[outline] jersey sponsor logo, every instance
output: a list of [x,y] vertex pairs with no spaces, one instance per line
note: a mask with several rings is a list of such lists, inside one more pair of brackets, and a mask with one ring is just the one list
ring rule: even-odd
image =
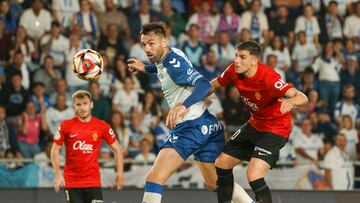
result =
[[98,137],[98,136],[97,132],[96,132],[92,134],[92,137],[93,141],[97,141]]
[[91,144],[86,144],[86,142],[84,141],[77,141],[75,142],[74,142],[73,146],[73,150],[91,151],[93,151],[93,145]]
[[230,139],[233,140],[241,133],[241,129],[240,129],[234,133],[231,137]]
[[240,96],[243,102],[251,108],[251,110],[256,111],[259,109],[257,105],[258,104],[256,104],[252,102],[247,98],[242,96]]
[[276,81],[274,85],[275,87],[275,88],[280,90],[280,91],[289,85],[284,81],[281,79],[280,78],[277,82]]
[[72,138],[78,136],[78,134],[70,134],[69,137]]
[[259,92],[255,92],[255,94],[254,95],[257,100],[261,100],[262,97],[260,93]]
[[170,61],[168,62],[172,65],[174,66],[172,67],[179,68],[180,66],[180,62],[175,59],[177,58],[174,58]]
[[203,135],[206,135],[208,132],[208,127],[205,125],[204,124],[201,128],[201,131]]

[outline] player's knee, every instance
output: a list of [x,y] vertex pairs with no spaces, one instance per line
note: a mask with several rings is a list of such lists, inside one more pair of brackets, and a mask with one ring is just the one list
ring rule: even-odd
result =
[[225,169],[229,169],[233,168],[232,164],[228,162],[220,157],[218,157],[215,161],[215,166],[218,168]]
[[257,173],[259,172],[253,170],[253,171],[248,170],[247,172],[247,176],[248,182],[251,182],[258,179],[263,178],[264,178],[264,174],[260,173]]
[[164,182],[156,173],[152,172],[152,170],[149,170],[151,171],[147,174],[146,178],[146,182],[150,182],[160,184],[162,185]]

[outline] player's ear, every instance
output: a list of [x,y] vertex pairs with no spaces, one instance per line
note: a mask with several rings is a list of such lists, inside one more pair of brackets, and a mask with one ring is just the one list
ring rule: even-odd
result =
[[164,39],[163,37],[161,41],[162,45],[162,49],[163,48],[167,47],[167,40],[164,36]]
[[92,108],[93,110],[94,105],[92,100],[90,103],[91,110]]

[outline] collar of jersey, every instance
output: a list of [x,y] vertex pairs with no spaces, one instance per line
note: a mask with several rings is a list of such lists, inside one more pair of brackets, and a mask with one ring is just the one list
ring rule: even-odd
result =
[[169,51],[168,51],[163,59],[158,63],[155,64],[157,65],[158,64],[162,64],[162,62],[166,59],[170,52],[174,51],[169,47]]

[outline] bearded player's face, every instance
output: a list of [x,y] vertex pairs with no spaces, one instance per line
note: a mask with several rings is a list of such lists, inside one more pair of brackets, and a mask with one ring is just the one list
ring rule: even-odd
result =
[[239,74],[242,74],[248,71],[251,67],[255,67],[256,63],[257,65],[258,60],[255,56],[251,55],[249,51],[245,50],[236,50],[235,53],[234,66],[235,64],[235,72]]
[[164,52],[164,48],[167,46],[165,38],[158,35],[153,32],[149,32],[149,33],[145,35],[141,35],[141,45],[148,58],[152,63],[159,62]]
[[91,115],[91,111],[93,107],[93,103],[92,102],[89,98],[85,96],[86,97],[80,98],[75,98],[74,101],[74,107],[76,115],[80,117],[80,119],[84,120],[90,116]]

